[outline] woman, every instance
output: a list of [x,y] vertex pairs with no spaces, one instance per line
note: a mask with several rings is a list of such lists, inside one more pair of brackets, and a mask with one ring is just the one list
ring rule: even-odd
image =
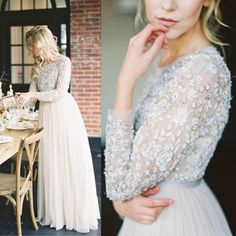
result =
[[[221,46],[225,45],[216,37],[216,30],[221,23],[220,18],[219,1],[213,0],[191,0],[187,1],[177,0],[139,0],[137,19],[149,22],[138,34],[131,39],[118,79],[117,86],[115,107],[108,115],[106,149],[106,187],[107,195],[114,203],[116,210],[125,217],[119,236],[155,235],[172,236],[187,236],[191,235],[224,236],[232,235],[222,210],[213,194],[203,179],[205,171],[228,120],[231,96],[231,88],[230,73],[222,58],[214,45]],[[132,102],[133,92],[137,81],[151,67],[143,94],[132,118]],[[160,186],[161,192],[157,190],[156,185]],[[139,216],[134,216],[133,208]],[[167,201],[173,198],[173,203]],[[162,201],[154,200],[158,198]]]
[[47,26],[36,26],[26,33],[26,39],[27,45],[34,58],[35,62],[32,69],[32,80],[29,93],[22,93],[19,97],[17,101],[23,104],[32,99],[37,99],[40,101],[39,114],[39,124],[44,127],[45,132],[39,151],[38,199],[38,220],[43,225],[49,225],[59,230],[66,226],[66,229],[72,230],[73,229],[79,232],[89,232],[90,229],[97,230],[97,220],[99,217],[99,212],[92,161],[88,140],[84,123],[81,114],[77,105],[71,94],[67,92],[70,83],[71,73],[71,62],[69,58],[60,54],[59,53],[56,39]]

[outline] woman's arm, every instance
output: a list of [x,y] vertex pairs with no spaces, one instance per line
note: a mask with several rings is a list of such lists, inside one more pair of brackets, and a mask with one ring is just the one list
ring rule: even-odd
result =
[[171,81],[160,95],[160,98],[152,108],[147,118],[134,137],[132,120],[130,116],[131,112],[129,109],[120,113],[120,109],[116,109],[108,115],[107,132],[106,149],[105,153],[106,157],[106,181],[107,195],[110,199],[121,201],[136,197],[149,188],[158,185],[158,183],[167,177],[176,166],[186,155],[188,151],[189,144],[195,140],[199,135],[201,128],[209,115],[216,108],[219,101],[219,97],[218,72],[214,65],[211,69],[212,62],[207,59],[197,58],[189,64],[187,72],[178,75]]
[[[32,80],[30,84],[29,91],[30,92],[38,92],[39,91],[35,80]],[[36,103],[37,102],[37,98],[33,98],[33,96],[30,100],[31,103]]]

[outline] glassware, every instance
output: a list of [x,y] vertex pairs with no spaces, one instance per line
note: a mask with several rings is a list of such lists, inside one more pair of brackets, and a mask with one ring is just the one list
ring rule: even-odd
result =
[[3,120],[0,116],[0,135],[2,131],[3,132],[5,129],[5,125]]
[[35,109],[35,102],[34,102],[31,100],[30,100],[24,104],[24,107],[28,114],[30,114],[34,113]]

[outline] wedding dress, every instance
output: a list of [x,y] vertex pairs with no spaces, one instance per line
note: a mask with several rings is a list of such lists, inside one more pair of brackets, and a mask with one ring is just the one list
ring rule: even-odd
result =
[[36,98],[40,101],[39,114],[39,125],[44,127],[44,135],[40,145],[39,154],[38,193],[38,220],[43,225],[49,225],[59,230],[65,225],[67,229],[72,230],[73,229],[79,232],[87,232],[91,229],[95,230],[98,226],[99,211],[92,159],[85,126],[78,106],[70,93],[67,92],[70,83],[71,73],[71,62],[69,58],[61,55],[59,60],[50,64],[43,65],[39,72],[37,79],[32,81],[30,87],[30,91],[35,93]]
[[231,97],[231,79],[229,70],[215,47],[211,46],[180,58],[163,68],[158,67],[158,56],[152,65],[143,94],[132,116],[132,110],[113,110],[109,112],[106,133],[106,148],[105,152],[106,166],[105,170],[106,180],[106,190],[108,198],[119,201],[123,201],[138,196],[144,191],[159,184],[161,191],[151,198],[170,198],[175,201],[162,212],[152,225],[139,224],[125,217],[119,236],[221,236],[228,236],[232,235],[224,214],[216,198],[203,179],[207,166],[213,155],[219,140],[228,121]]

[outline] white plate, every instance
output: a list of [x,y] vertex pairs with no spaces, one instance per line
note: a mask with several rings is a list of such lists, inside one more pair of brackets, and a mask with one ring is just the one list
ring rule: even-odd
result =
[[28,116],[30,115],[26,116],[23,117],[24,120],[37,121],[38,120],[38,116],[32,115]]
[[33,129],[34,127],[34,125],[32,123],[25,121],[21,122],[20,122],[16,124],[12,125],[8,125],[6,128],[14,130],[20,130]]
[[14,140],[14,138],[10,136],[0,135],[0,144],[2,144],[10,142]]

